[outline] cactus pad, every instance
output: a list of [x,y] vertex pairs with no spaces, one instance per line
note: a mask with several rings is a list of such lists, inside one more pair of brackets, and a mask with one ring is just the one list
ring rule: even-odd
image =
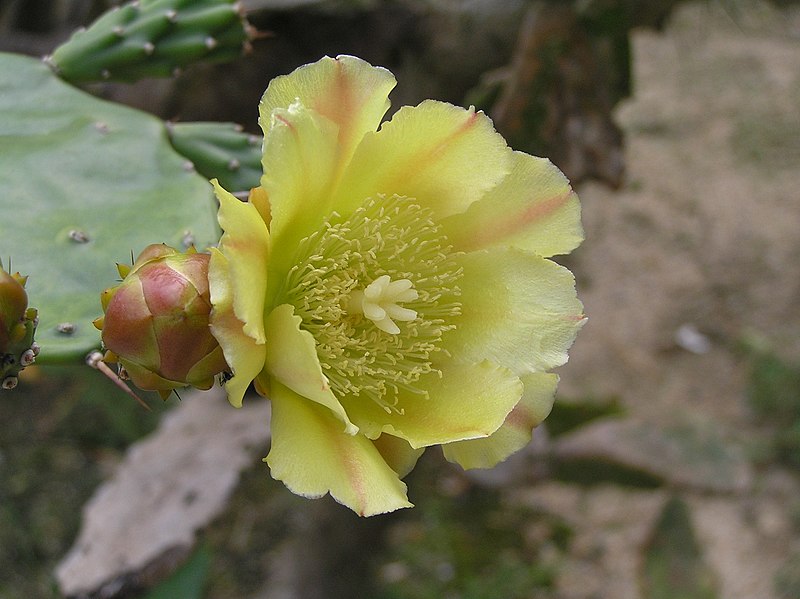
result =
[[60,77],[74,83],[81,83],[111,80],[118,81],[132,81],[145,77],[171,76],[176,70],[196,61],[220,62],[230,60],[240,55],[251,37],[251,29],[243,17],[238,4],[230,0],[140,0],[116,7],[105,13],[86,29],[77,32],[46,59]]
[[222,123],[204,122],[202,123],[181,123],[168,125],[168,131],[173,145],[177,151],[192,161],[198,172],[209,179],[216,178],[225,189],[236,191],[245,191],[259,185],[262,172],[261,157],[262,138],[242,132],[240,127],[232,123]]
[[0,138],[3,147],[0,174],[3,185],[2,214],[0,218],[0,256],[12,257],[15,268],[30,275],[26,289],[31,303],[39,309],[37,340],[41,346],[40,363],[78,360],[100,345],[100,335],[91,323],[101,312],[99,293],[115,281],[114,262],[124,262],[150,244],[164,242],[180,248],[193,241],[201,250],[218,239],[214,201],[209,186],[170,145],[162,122],[144,113],[99,100],[62,82],[39,60],[0,52]]

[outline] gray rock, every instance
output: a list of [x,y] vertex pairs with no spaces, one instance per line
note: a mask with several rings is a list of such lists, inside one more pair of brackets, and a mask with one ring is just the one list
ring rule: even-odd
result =
[[165,576],[181,562],[193,547],[196,533],[222,512],[244,469],[253,464],[257,455],[264,455],[269,437],[269,405],[265,400],[248,402],[239,410],[229,406],[220,388],[212,391],[187,393],[179,406],[165,416],[156,432],[131,447],[113,477],[102,485],[84,508],[82,528],[73,547],[54,572],[61,591],[66,597],[110,597],[149,585]]

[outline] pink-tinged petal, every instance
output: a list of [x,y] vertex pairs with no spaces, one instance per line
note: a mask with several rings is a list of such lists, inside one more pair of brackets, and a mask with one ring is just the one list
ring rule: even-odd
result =
[[388,70],[373,66],[358,58],[344,55],[334,58],[326,57],[314,63],[299,68],[288,75],[277,77],[272,80],[263,96],[259,108],[260,122],[267,139],[272,133],[272,114],[275,109],[286,109],[296,101],[319,114],[336,126],[336,138],[339,164],[343,165],[348,162],[354,149],[366,132],[376,130],[389,107],[388,94],[396,84],[395,78]]
[[427,392],[427,396],[401,390],[393,410],[387,411],[367,397],[346,397],[342,402],[351,418],[366,436],[376,439],[382,432],[400,437],[416,448],[462,440],[489,436],[501,426],[522,395],[523,385],[519,378],[507,369],[488,362],[473,364],[449,362],[441,365],[442,377],[436,374],[426,375],[414,385]]
[[584,322],[583,307],[576,295],[574,277],[568,269],[535,254],[514,248],[495,248],[462,255],[457,259],[465,272],[459,283],[461,315],[452,319],[456,329],[446,332],[443,338],[443,345],[451,354],[463,360],[478,361],[486,359],[506,366],[519,375],[536,371],[545,371],[563,364],[568,360],[567,352]]
[[124,282],[116,289],[106,308],[102,336],[104,346],[117,354],[125,356],[154,370],[160,368],[160,359],[152,315],[144,299],[141,281],[136,278]]
[[466,469],[477,468],[490,468],[526,446],[531,440],[534,428],[540,424],[551,411],[558,379],[557,375],[549,373],[533,373],[521,376],[524,386],[523,396],[507,417],[503,425],[489,437],[446,444],[442,446],[445,458],[452,462],[456,462]]
[[386,434],[382,434],[376,439],[373,442],[383,458],[387,463],[398,475],[401,479],[411,472],[419,459],[425,451],[425,448],[412,448],[408,442],[401,438]]
[[266,370],[270,377],[306,399],[316,402],[330,410],[332,414],[344,424],[344,432],[354,436],[359,430],[349,419],[344,409],[333,393],[322,371],[316,351],[315,340],[309,332],[299,328],[302,319],[294,314],[294,307],[288,304],[283,304],[272,310],[265,320],[265,330],[267,339],[265,365]]
[[[221,187],[216,179],[211,181],[220,204],[218,218],[223,233],[218,247],[227,260],[224,273],[232,297],[234,314],[243,324],[243,331],[260,345],[264,343],[263,319],[265,298],[267,286],[267,268],[269,252],[269,234],[266,226],[255,206],[246,202],[242,202]],[[216,302],[212,295],[212,304],[216,306]]]
[[241,407],[244,395],[249,385],[263,369],[266,351],[264,343],[259,343],[244,332],[243,325],[234,312],[234,300],[230,277],[230,269],[228,259],[218,250],[212,247],[209,268],[209,280],[210,294],[213,307],[210,317],[210,329],[222,349],[226,361],[232,372],[233,376],[224,384],[229,401],[234,407]]
[[270,132],[264,143],[262,187],[269,199],[271,215],[270,234],[273,247],[282,248],[270,257],[271,301],[275,289],[283,284],[287,271],[291,267],[296,247],[300,240],[319,228],[324,218],[328,214],[331,200],[330,195],[334,180],[337,161],[337,134],[335,124],[296,102],[286,109],[278,108],[273,111]]
[[317,403],[304,398],[277,382],[273,382],[271,394],[272,410],[272,445],[266,460],[275,479],[280,480],[293,492],[311,498],[320,497],[328,493],[337,501],[364,517],[413,506],[407,500],[405,485],[384,460],[372,442],[362,435],[348,435],[341,431],[341,423],[329,410]]
[[583,232],[580,220],[580,204],[567,179],[549,160],[535,157],[519,152],[514,152],[512,171],[500,184],[487,192],[485,196],[471,205],[466,212],[453,215],[442,222],[443,229],[456,250],[469,251],[501,245],[509,245],[531,251],[545,257],[568,253],[577,247],[583,239]]
[[501,180],[508,172],[512,153],[501,136],[494,130],[491,120],[483,113],[465,109],[441,102],[428,100],[415,107],[403,107],[377,132],[365,135],[344,175],[333,207],[345,215],[368,198],[383,194],[389,197],[395,194],[414,198],[422,205],[433,209],[439,218],[461,212]]

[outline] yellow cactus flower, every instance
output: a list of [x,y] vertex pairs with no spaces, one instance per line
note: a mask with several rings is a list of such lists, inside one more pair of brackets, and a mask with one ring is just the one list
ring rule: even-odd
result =
[[220,204],[219,221],[224,232],[218,249],[212,252],[209,276],[213,310],[211,326],[234,376],[225,384],[231,404],[238,407],[250,382],[272,402],[272,447],[266,459],[273,475],[298,494],[313,498],[328,494],[363,516],[410,506],[403,481],[426,446],[442,445],[446,458],[467,468],[492,466],[527,444],[533,429],[550,412],[557,376],[546,371],[562,364],[584,318],[571,273],[547,258],[572,251],[582,240],[579,203],[567,180],[549,161],[511,150],[483,113],[432,100],[401,109],[383,124],[395,78],[390,72],[349,56],[322,59],[270,82],[259,106],[264,137],[262,184],[242,203],[213,181]]

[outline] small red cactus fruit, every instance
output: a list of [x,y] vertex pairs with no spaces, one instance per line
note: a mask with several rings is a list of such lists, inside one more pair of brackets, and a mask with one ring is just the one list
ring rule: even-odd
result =
[[191,249],[184,254],[162,243],[146,247],[132,266],[117,265],[123,279],[120,284],[104,291],[100,296],[105,315],[94,321],[95,326],[102,331],[102,340],[107,352],[103,360],[119,363],[133,383],[141,389],[156,391],[164,400],[176,389],[188,386],[204,389],[212,387],[216,375],[228,370],[222,350],[208,328],[211,306],[208,282],[209,255]]
[[36,309],[28,307],[28,297],[24,287],[27,279],[18,273],[11,274],[3,269],[2,262],[0,262],[0,389],[11,389],[17,386],[19,372],[34,362],[39,352],[39,346],[33,340],[38,319]]

